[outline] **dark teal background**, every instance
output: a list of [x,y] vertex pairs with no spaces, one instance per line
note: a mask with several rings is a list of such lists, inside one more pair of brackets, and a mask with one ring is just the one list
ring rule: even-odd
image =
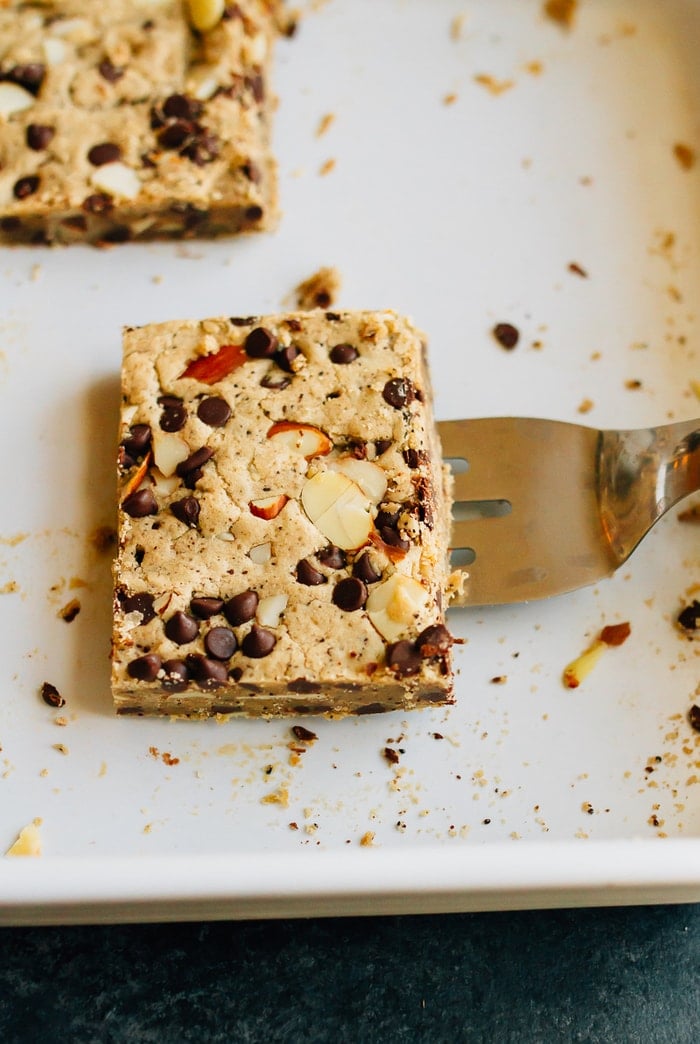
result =
[[4,1042],[258,1042],[495,1042],[622,1042],[696,1044],[700,1039],[700,906],[678,906],[438,916],[63,928],[0,929],[0,1040]]

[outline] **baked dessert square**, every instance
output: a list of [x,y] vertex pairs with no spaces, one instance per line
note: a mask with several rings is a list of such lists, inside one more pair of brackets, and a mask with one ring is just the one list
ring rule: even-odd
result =
[[433,420],[425,340],[410,321],[392,312],[310,312],[281,315],[167,322],[125,330],[119,460],[119,529],[115,576],[112,693],[119,714],[212,715],[361,714],[452,702],[451,639],[444,622],[449,589],[450,482]]
[[227,5],[221,0],[66,0],[0,0],[0,243],[109,243],[160,238],[205,237],[272,228],[277,218],[276,171],[269,140],[272,99],[268,81],[270,62],[282,6],[278,0],[243,0]]

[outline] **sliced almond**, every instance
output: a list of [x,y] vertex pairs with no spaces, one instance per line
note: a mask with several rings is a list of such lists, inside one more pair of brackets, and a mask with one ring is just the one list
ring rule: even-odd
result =
[[91,184],[96,188],[110,195],[131,200],[137,196],[141,189],[141,182],[138,175],[132,168],[121,162],[116,161],[97,167],[90,177]]
[[328,436],[318,428],[310,425],[285,421],[274,423],[267,433],[268,439],[272,440],[276,446],[285,447],[293,452],[304,456],[306,460],[329,453],[333,447],[332,443]]
[[189,19],[193,27],[200,32],[205,32],[209,31],[213,28],[221,21],[225,8],[225,0],[188,0]]
[[166,478],[174,475],[178,465],[189,457],[191,451],[187,443],[176,434],[163,432],[157,429],[153,431],[152,441],[155,464]]
[[276,595],[267,596],[259,600],[256,612],[256,619],[261,626],[273,628],[279,626],[280,618],[287,606],[288,598],[287,594],[274,594]]
[[303,485],[301,496],[301,503],[308,517],[331,543],[345,551],[363,547],[369,538],[373,526],[370,512],[371,502],[359,486],[345,475],[336,471],[318,472]]
[[41,837],[39,830],[40,820],[35,820],[20,830],[18,837],[5,854],[11,857],[40,857],[42,853]]
[[180,484],[179,478],[173,474],[169,476],[164,475],[156,466],[151,471],[151,476],[153,483],[154,491],[164,496],[168,496],[176,490]]
[[248,357],[242,344],[227,344],[220,347],[217,351],[207,355],[199,357],[190,362],[180,376],[182,378],[193,378],[203,383],[211,385],[218,382],[248,361]]
[[69,47],[64,40],[49,37],[43,41],[44,56],[47,64],[53,66],[60,64],[66,60],[70,51]]
[[289,499],[287,495],[281,494],[249,501],[249,508],[252,514],[263,519],[268,520],[274,519],[282,510]]
[[384,498],[387,487],[387,478],[384,469],[370,461],[347,456],[328,462],[329,469],[341,472],[357,484],[374,505],[378,505]]
[[260,544],[253,546],[248,553],[248,557],[255,563],[261,565],[267,564],[271,559],[271,545],[268,541]]
[[124,500],[139,488],[147,474],[152,461],[152,454],[150,449],[135,472],[130,477],[126,483],[122,491],[122,499]]
[[34,104],[36,99],[31,93],[20,86],[9,81],[2,81],[0,84],[0,116],[9,116],[22,111],[30,107]]
[[406,637],[418,630],[421,622],[430,609],[431,599],[429,592],[417,581],[410,577],[400,573],[394,573],[388,580],[372,588],[366,603],[365,608],[371,622],[378,632],[390,643]]

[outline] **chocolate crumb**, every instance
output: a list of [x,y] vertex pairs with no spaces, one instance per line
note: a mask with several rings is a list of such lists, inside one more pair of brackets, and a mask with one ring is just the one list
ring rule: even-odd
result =
[[697,630],[700,625],[700,601],[694,599],[690,604],[684,607],[680,612],[677,618],[677,622],[680,627],[687,632]]
[[79,599],[72,599],[60,610],[58,615],[66,622],[69,623],[73,621],[81,611],[81,605]]
[[56,686],[49,682],[42,682],[40,691],[41,697],[46,704],[53,708],[59,708],[65,706],[66,700],[60,693]]
[[293,725],[291,730],[296,739],[306,742],[312,742],[318,739],[317,734],[301,725]]
[[506,350],[512,350],[517,346],[520,335],[519,330],[512,324],[506,322],[502,322],[496,324],[493,328],[492,333],[497,342]]
[[385,746],[383,750],[383,755],[387,761],[391,764],[399,764],[399,753],[394,749],[390,747]]
[[688,713],[689,723],[694,730],[700,732],[700,706],[693,704]]

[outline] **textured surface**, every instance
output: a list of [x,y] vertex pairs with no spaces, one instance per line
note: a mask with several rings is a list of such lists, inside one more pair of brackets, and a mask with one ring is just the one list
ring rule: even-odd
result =
[[312,313],[166,323],[127,330],[125,335],[121,442],[119,555],[116,567],[114,689],[118,709],[186,713],[366,712],[448,700],[451,690],[449,637],[444,628],[450,511],[432,409],[423,338],[409,321],[392,313]]
[[671,907],[413,918],[384,918],[61,929],[6,929],[0,933],[0,1035],[7,1044],[35,1041],[110,1042],[234,1041],[467,1042],[474,1044],[579,1041],[594,1044],[690,1044],[696,1040],[700,1006],[696,973],[700,956],[700,907]]
[[84,4],[66,0],[40,5],[13,2],[0,6],[0,38],[4,42],[0,62],[0,238],[22,242],[110,242],[163,236],[208,235],[270,226],[275,217],[276,193],[275,172],[268,146],[270,97],[267,81],[274,27],[271,11],[275,5],[253,0],[230,6],[209,32],[195,34],[188,23],[185,4],[168,0]]

